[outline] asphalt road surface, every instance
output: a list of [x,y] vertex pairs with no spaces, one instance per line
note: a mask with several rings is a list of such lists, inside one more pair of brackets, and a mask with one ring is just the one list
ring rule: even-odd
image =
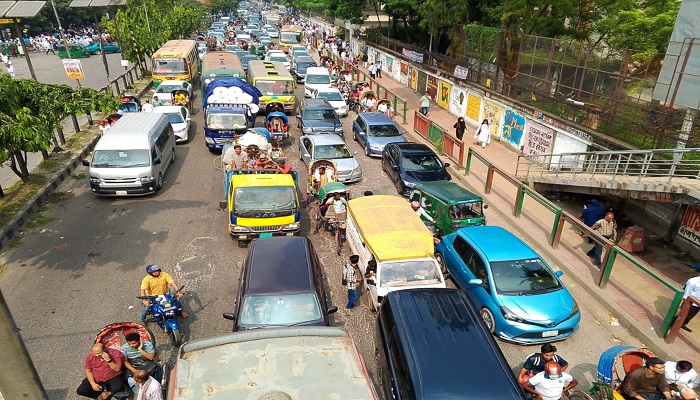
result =
[[[136,297],[146,264],[157,263],[181,285],[187,285],[184,303],[190,317],[182,322],[184,340],[214,336],[230,332],[232,324],[222,318],[222,313],[231,310],[241,266],[246,250],[229,238],[225,212],[217,207],[223,197],[221,173],[215,168],[217,158],[204,147],[201,101],[197,92],[191,142],[178,146],[176,163],[166,174],[164,188],[155,195],[142,198],[101,198],[90,193],[86,167],[79,167],[71,179],[66,180],[43,212],[45,223],[35,228],[25,230],[17,247],[1,255],[6,271],[0,278],[0,286],[51,400],[78,398],[74,391],[84,376],[83,361],[98,331],[108,324],[120,321],[137,321],[140,302]],[[605,320],[609,313],[563,276],[578,301],[583,316],[580,331],[571,338],[558,344],[559,354],[571,363],[570,371],[586,389],[595,378],[598,357],[605,349],[620,343],[639,345],[623,328],[610,326]],[[302,217],[303,234],[312,240],[326,272],[332,303],[342,310],[346,302],[346,291],[340,284],[340,268],[350,254],[347,246],[338,257],[329,232],[310,233],[308,212]],[[341,312],[333,316],[332,324],[348,330],[356,342],[372,377],[376,378],[374,358],[374,334],[375,315],[368,309],[367,294],[363,294],[359,305],[350,317]],[[369,190],[377,194],[396,194],[378,159],[368,159],[352,138],[351,129],[354,113],[342,119],[347,143],[356,152],[363,169],[364,181],[350,185],[354,198]],[[518,371],[525,357],[539,350],[539,346],[519,346],[498,341],[514,372]],[[288,160],[300,173],[300,192],[304,191],[308,174],[298,158],[298,140],[300,132],[291,119],[293,141],[284,148]],[[160,359],[172,362],[177,354],[166,335],[152,323]],[[508,226],[500,216],[489,210],[489,224]],[[301,84],[297,98],[304,97]],[[556,268],[557,260],[547,260]]]

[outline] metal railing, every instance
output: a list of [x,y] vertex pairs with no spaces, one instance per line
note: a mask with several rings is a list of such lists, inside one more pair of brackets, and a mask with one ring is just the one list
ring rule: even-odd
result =
[[516,167],[516,176],[522,177],[565,174],[569,175],[591,178],[602,175],[613,181],[620,176],[635,176],[639,182],[644,178],[666,178],[669,185],[674,178],[696,179],[700,178],[700,148],[690,148],[686,149],[675,149],[608,151],[567,153],[548,155],[530,156],[520,155]]
[[110,86],[101,87],[100,91],[105,92],[111,91],[115,96],[119,95],[124,91],[132,89],[134,84],[137,80],[143,79],[145,75],[143,70],[140,64],[138,62],[134,65],[124,73],[118,76],[112,80]]

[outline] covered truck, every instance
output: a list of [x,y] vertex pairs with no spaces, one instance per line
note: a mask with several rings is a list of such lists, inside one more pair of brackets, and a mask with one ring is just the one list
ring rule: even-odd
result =
[[255,87],[238,78],[215,78],[207,86],[203,95],[205,143],[210,151],[221,151],[225,144],[230,144],[235,138],[239,134],[254,126],[256,115],[259,109],[258,105],[261,92]]

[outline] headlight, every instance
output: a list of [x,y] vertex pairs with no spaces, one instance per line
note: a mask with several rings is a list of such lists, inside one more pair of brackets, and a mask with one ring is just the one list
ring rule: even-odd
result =
[[347,111],[347,107],[346,106],[342,106],[339,108],[339,112],[341,113],[345,113]]
[[155,179],[151,176],[147,176],[145,177],[141,177],[139,178],[141,183],[149,183],[153,181]]
[[333,130],[336,132],[340,132],[341,133],[343,132],[343,128],[341,127],[337,127]]
[[311,134],[313,131],[313,129],[308,127],[303,127],[305,128],[302,128],[303,133],[306,134]]
[[414,187],[416,184],[416,183],[403,180],[404,186],[409,189]]
[[213,138],[209,137],[205,137],[205,141],[206,143],[210,143],[214,144],[215,142]]
[[354,174],[361,173],[361,166],[359,165],[353,169],[352,173]]
[[246,227],[234,225],[232,229],[233,232],[249,232],[249,229]]
[[91,183],[99,183],[100,181],[100,179],[98,178],[91,177],[90,180]]
[[285,230],[295,230],[299,229],[299,222],[294,222],[296,223],[289,224],[283,227],[282,229]]
[[501,307],[500,308],[501,312],[504,318],[508,320],[517,322],[522,323],[527,323],[527,321],[519,316],[515,314],[507,308],[503,306]]
[[371,144],[369,145],[370,149],[375,150],[381,151],[382,150],[382,146],[381,145]]
[[567,319],[570,318],[574,317],[576,315],[580,312],[579,307],[576,301],[574,299],[574,306],[572,311]]

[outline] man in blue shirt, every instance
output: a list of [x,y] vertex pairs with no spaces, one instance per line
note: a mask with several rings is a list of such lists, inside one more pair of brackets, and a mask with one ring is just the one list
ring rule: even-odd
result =
[[[605,207],[596,199],[592,199],[589,205],[584,207],[584,208],[579,216],[587,226],[591,227],[596,222],[604,217],[606,213]],[[593,243],[593,239],[589,238],[589,243]],[[580,234],[583,236],[583,233]]]

